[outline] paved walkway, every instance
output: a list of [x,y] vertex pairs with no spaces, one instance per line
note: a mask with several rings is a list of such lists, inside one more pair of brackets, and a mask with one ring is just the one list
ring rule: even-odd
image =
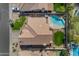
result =
[[[18,49],[20,48],[16,47],[15,48],[14,42],[15,44],[18,43],[18,38],[19,34],[18,30],[17,32],[13,32],[10,26],[10,55],[13,55],[11,56],[16,55],[14,56],[18,55],[18,51],[17,53]],[[15,50],[16,48],[17,51],[15,52],[13,52],[13,46]]]

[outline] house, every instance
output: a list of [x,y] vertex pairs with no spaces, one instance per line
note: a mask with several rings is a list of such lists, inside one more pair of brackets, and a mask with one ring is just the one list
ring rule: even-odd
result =
[[52,31],[50,31],[49,26],[48,22],[47,24],[46,22],[46,18],[44,17],[28,17],[28,22],[24,27],[22,30],[20,36],[19,34],[19,39],[20,43],[19,43],[21,47],[25,46],[26,48],[26,46],[31,47],[36,46],[34,47],[38,46],[36,47],[45,46],[46,46],[50,44],[52,40]]

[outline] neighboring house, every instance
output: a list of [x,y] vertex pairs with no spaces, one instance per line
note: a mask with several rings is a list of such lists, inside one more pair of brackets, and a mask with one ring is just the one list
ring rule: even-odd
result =
[[47,45],[45,46],[49,45],[52,40],[52,31],[50,31],[49,26],[48,22],[47,24],[46,22],[46,18],[44,17],[28,17],[28,22],[23,29],[20,35],[19,36],[20,44],[21,48],[23,46],[30,46],[28,45],[36,46],[40,46]]
[[11,6],[10,11],[10,20],[11,18],[14,22],[17,18],[18,20],[19,13],[14,13],[12,12],[12,8],[18,8],[22,11],[26,11],[33,10],[41,9],[45,8],[43,9],[52,11],[53,9],[53,4],[51,3],[52,4],[48,3],[18,3],[20,4],[16,3],[12,3],[14,4],[10,4],[10,8]]
[[53,8],[53,4],[51,3],[22,3],[18,5],[19,8],[24,11],[29,10],[40,9],[45,8],[45,10],[51,10],[52,12]]

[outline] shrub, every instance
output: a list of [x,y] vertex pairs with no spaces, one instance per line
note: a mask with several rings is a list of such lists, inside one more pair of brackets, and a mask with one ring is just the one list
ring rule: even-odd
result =
[[21,16],[18,20],[17,18],[15,22],[11,24],[12,29],[15,30],[20,30],[20,29],[23,25],[26,19],[26,17],[25,16]]
[[56,31],[58,32],[54,33],[54,40],[53,40],[56,45],[59,46],[63,44],[64,42],[64,33],[60,31]]
[[55,3],[54,6],[54,11],[59,12],[65,12],[65,4],[63,3]]
[[68,56],[68,51],[67,50],[63,50],[60,52],[60,56]]

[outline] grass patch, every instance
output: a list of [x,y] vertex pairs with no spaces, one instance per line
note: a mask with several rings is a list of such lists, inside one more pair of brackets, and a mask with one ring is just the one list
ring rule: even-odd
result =
[[58,31],[54,33],[54,40],[53,38],[54,43],[58,46],[62,45],[64,42],[64,33],[60,31]]
[[11,24],[12,29],[15,30],[20,30],[20,29],[23,25],[26,19],[26,17],[25,16],[21,16],[18,20],[17,18],[16,21]]
[[65,4],[63,3],[55,3],[54,6],[54,11],[59,12],[65,12]]

